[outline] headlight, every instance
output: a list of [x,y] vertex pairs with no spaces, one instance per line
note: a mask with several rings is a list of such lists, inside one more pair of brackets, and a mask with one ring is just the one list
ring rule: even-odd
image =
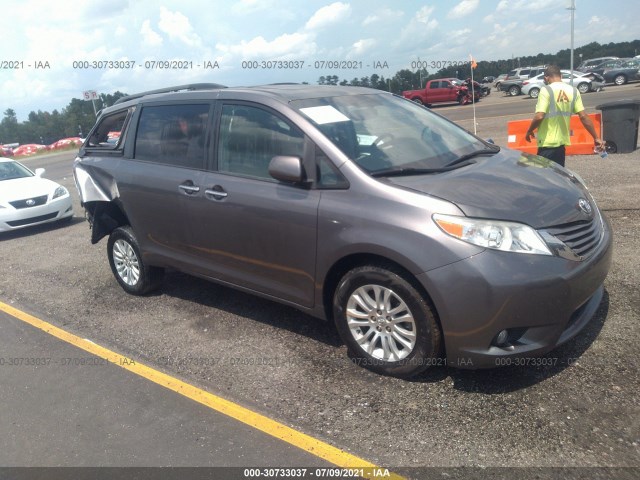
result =
[[69,194],[66,188],[61,186],[58,187],[57,187],[52,198],[53,199]]
[[437,225],[447,234],[464,241],[479,246],[504,251],[543,255],[553,255],[544,241],[536,231],[527,225],[511,222],[478,219],[438,214],[434,214],[433,218]]

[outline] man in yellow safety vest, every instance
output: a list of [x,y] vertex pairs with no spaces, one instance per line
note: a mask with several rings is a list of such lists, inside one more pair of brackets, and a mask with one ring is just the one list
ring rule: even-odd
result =
[[525,138],[527,142],[536,137],[534,130],[538,129],[537,135],[538,155],[545,157],[563,166],[565,162],[565,146],[570,144],[570,134],[569,130],[570,118],[572,114],[577,114],[585,128],[594,139],[596,147],[604,149],[604,142],[597,134],[592,121],[585,111],[580,94],[575,87],[565,84],[562,80],[561,72],[558,66],[553,65],[546,68],[544,74],[545,87],[540,90],[535,110],[535,114],[527,131]]

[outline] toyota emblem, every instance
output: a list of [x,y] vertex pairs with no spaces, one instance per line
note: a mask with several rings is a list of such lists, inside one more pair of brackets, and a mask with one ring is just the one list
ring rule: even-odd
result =
[[34,206],[36,202],[34,199],[27,199],[29,200],[25,200],[27,201],[25,202],[27,206]]
[[578,208],[587,215],[591,216],[592,212],[592,208],[590,204],[586,199],[580,198],[578,202]]

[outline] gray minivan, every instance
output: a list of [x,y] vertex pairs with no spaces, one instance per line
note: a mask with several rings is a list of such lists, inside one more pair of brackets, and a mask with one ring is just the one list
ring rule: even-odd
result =
[[160,286],[163,270],[169,267],[287,304],[316,317],[333,320],[353,359],[363,366],[388,375],[411,376],[445,359],[449,365],[467,368],[491,367],[546,353],[579,333],[594,315],[603,297],[603,284],[611,263],[612,230],[579,176],[543,158],[504,149],[484,141],[424,107],[382,91],[357,87],[284,85],[232,88],[202,84],[170,88],[129,97],[102,111],[73,165],[75,180],[92,229],[93,244],[108,235],[107,256],[117,282],[130,294],[144,294]]

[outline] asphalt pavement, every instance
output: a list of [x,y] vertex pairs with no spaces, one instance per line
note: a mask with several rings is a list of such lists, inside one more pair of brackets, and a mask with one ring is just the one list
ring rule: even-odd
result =
[[123,369],[110,361],[77,348],[0,311],[0,392],[2,444],[0,451],[0,467],[28,466],[121,467],[276,467],[286,465],[292,467],[329,467],[330,463],[263,433]]

